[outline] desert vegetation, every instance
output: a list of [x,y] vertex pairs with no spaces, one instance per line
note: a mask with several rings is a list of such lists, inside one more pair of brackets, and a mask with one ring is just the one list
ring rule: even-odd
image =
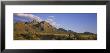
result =
[[14,40],[96,40],[97,39],[97,35],[93,33],[88,32],[80,33],[75,32],[71,30],[66,30],[62,28],[58,28],[58,29],[51,25],[47,22],[43,21],[42,22],[38,22],[35,20],[34,20],[30,22],[15,22],[14,25]]
[[14,33],[13,38],[15,40],[97,40],[97,32],[96,34],[97,30],[96,28],[97,24],[97,14],[95,13],[14,13],[13,16],[14,21],[13,26],[14,27],[13,32],[14,30],[13,35]]

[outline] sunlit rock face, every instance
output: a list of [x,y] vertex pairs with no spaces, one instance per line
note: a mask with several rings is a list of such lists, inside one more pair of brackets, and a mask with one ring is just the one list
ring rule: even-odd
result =
[[55,30],[54,27],[47,22],[46,21],[42,21],[41,23],[40,21],[40,25],[43,31],[48,32],[53,32]]

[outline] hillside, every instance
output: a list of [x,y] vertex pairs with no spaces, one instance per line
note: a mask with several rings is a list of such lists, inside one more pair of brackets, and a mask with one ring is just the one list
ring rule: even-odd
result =
[[[35,20],[30,21],[32,22],[15,22],[14,25],[14,40],[76,40],[80,39],[78,40],[84,39],[84,35],[83,38],[80,38],[83,36],[78,35],[78,33],[74,32],[71,30],[66,30],[62,28],[58,28],[58,29],[50,24],[48,22],[44,21],[39,22]],[[89,39],[96,39],[96,35],[94,34],[91,35],[93,36],[88,36],[89,37],[93,37]],[[88,35],[90,35],[89,33]],[[87,39],[87,35],[86,38]]]

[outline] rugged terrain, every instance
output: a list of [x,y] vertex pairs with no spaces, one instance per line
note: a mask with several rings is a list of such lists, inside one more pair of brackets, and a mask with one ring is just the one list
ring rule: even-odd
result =
[[71,30],[66,30],[62,28],[57,28],[48,23],[49,22],[44,21],[38,22],[35,20],[28,22],[15,22],[14,25],[14,40],[96,40],[97,39],[97,35],[89,32],[82,33],[78,33]]

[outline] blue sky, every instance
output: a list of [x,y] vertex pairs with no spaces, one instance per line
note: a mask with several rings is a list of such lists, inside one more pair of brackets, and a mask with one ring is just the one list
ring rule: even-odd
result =
[[[45,20],[48,18],[54,20],[52,21],[56,22],[56,24],[62,25],[60,26],[59,27],[65,26],[63,28],[67,30],[71,30],[77,32],[83,33],[84,32],[88,32],[97,33],[97,14],[95,13],[32,13],[32,15],[40,17],[40,19]],[[14,15],[14,21],[19,20],[26,20],[27,19],[28,22],[29,18],[22,18],[20,16]]]

